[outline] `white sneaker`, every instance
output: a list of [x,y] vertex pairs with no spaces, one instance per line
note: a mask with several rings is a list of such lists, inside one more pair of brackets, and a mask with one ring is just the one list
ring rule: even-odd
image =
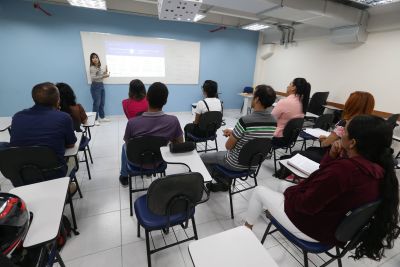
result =
[[96,126],[100,126],[100,122],[97,120],[95,120],[94,125]]
[[102,122],[110,122],[111,120],[105,117],[104,118],[100,118],[99,121]]

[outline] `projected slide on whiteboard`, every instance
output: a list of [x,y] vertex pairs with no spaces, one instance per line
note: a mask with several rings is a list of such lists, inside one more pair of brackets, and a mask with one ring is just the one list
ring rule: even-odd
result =
[[81,37],[84,56],[85,66],[88,83],[91,83],[89,66],[90,54],[93,52],[99,54],[103,69],[107,64],[110,74],[110,78],[104,79],[104,83],[111,84],[127,84],[133,79],[141,79],[144,83],[148,84],[159,81],[169,84],[198,84],[200,52],[200,43],[159,38],[152,38],[88,32],[81,32]]

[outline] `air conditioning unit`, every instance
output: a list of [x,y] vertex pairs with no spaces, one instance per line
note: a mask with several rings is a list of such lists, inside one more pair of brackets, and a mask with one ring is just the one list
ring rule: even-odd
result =
[[344,27],[332,29],[331,32],[331,40],[333,43],[340,44],[351,44],[364,43],[367,39],[368,33],[366,32],[366,28],[363,26],[347,26],[349,27]]

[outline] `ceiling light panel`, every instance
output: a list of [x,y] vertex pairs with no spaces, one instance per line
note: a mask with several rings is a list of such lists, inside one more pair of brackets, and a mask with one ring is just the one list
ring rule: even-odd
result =
[[105,10],[107,9],[105,0],[69,0],[67,1],[71,4],[69,5],[75,6],[89,8]]
[[248,30],[257,31],[268,28],[271,26],[263,23],[253,23],[242,27],[242,29]]
[[160,20],[167,20],[188,21],[194,21],[195,17],[199,12],[203,0],[158,0],[158,15]]

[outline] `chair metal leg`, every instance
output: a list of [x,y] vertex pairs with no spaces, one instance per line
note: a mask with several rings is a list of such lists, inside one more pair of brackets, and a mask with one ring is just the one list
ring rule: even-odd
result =
[[274,172],[275,170],[274,174],[275,178],[277,176],[277,172],[276,159],[276,151],[277,150],[273,149],[274,161]]
[[231,215],[231,219],[234,219],[233,202],[232,204],[232,192],[231,185],[229,185],[229,191],[230,207]]
[[128,175],[129,187],[129,194],[130,210],[130,216],[133,216],[133,213],[132,200],[133,202],[132,197],[132,179],[131,175]]
[[266,229],[266,231],[265,231],[261,241],[262,244],[264,244],[266,238],[272,225],[272,223],[269,223]]
[[86,150],[82,151],[84,152],[85,162],[87,169],[89,180],[91,180],[91,176],[89,164],[87,155]]
[[[75,214],[74,209],[72,197],[68,189],[68,198],[70,207],[71,215],[73,223],[74,229],[76,231],[78,227],[77,226]],[[76,235],[76,232],[75,233]]]
[[140,237],[140,225],[138,221],[137,224],[137,237]]
[[207,141],[206,139],[205,146],[205,153],[207,153]]
[[90,149],[90,148],[88,144],[87,148],[89,156],[91,163],[92,164],[93,164],[93,160]]
[[303,250],[304,260],[304,267],[308,267],[308,255],[307,251]]
[[218,149],[217,138],[215,138],[215,143],[216,151],[218,151]]
[[194,236],[195,240],[198,240],[198,237],[196,225],[195,220],[193,215],[191,219],[192,220],[192,224],[194,233]]
[[146,242],[146,250],[148,265],[148,267],[151,267],[151,258],[150,249],[149,236],[149,232],[146,228],[145,230]]
[[[338,262],[338,267],[342,267],[342,264],[340,256],[337,260]],[[340,255],[340,250],[336,245],[336,254],[339,255]]]
[[80,198],[84,198],[83,197],[79,184],[77,180],[76,175],[75,176],[73,179],[76,184],[78,193],[80,197]]
[[65,267],[65,265],[57,249],[55,249],[56,253],[55,251],[55,256],[58,263],[61,267]]

